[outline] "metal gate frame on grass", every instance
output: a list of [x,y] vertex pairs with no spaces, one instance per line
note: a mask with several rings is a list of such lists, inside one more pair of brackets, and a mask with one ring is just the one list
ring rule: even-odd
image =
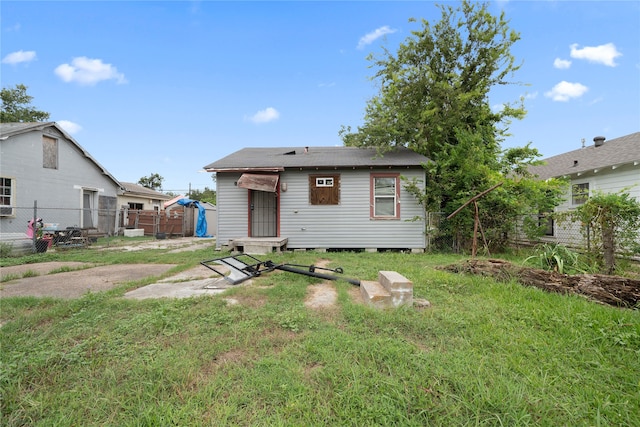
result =
[[[280,264],[276,264],[271,261],[262,261],[248,254],[240,254],[242,255],[229,256],[203,261],[199,263],[215,272],[232,285],[236,285],[252,278],[260,276],[263,273],[278,270],[285,271],[328,280],[344,280],[356,286],[360,286],[360,280],[349,278],[319,272],[316,270],[321,270],[341,274],[344,272],[340,267],[333,269],[318,267],[314,265],[308,266],[284,263]],[[226,267],[229,271],[229,274],[216,268],[216,264]]]

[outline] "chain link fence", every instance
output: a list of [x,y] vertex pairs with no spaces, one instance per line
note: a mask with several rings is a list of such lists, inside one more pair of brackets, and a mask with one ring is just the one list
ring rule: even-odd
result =
[[[599,250],[598,246],[600,241],[600,236],[595,236],[593,230],[589,229],[588,224],[584,230],[580,222],[568,220],[557,221],[550,217],[546,217],[542,215],[529,215],[518,218],[512,242],[516,246],[532,246],[543,243],[562,245],[577,251],[583,251],[590,252],[593,250]],[[524,224],[527,220],[535,223],[544,230],[544,234],[540,237],[536,239],[529,239],[524,231]],[[640,259],[640,238],[639,236],[635,250],[635,254],[631,254],[631,259]]]
[[112,236],[118,234],[119,211],[115,209],[80,209],[40,206],[35,201],[33,206],[20,206],[12,207],[10,211],[0,217],[0,241],[2,256],[10,254],[22,254],[32,252],[43,252],[55,244],[70,246],[85,246],[99,237]]
[[[530,248],[542,243],[559,244],[578,251],[591,251],[597,243],[598,238],[589,230],[584,233],[579,222],[565,220],[560,222],[542,215],[532,214],[518,217],[506,224],[500,226],[500,233],[496,234],[495,230],[484,230],[487,238],[487,244],[494,252],[496,246],[506,246],[518,248]],[[451,222],[447,220],[444,213],[430,211],[427,215],[426,227],[427,245],[427,251],[434,253],[444,252],[455,253],[461,253],[469,250],[473,231],[472,225],[463,233],[458,233],[452,229]],[[544,233],[538,238],[529,238],[525,231],[527,222],[530,226],[538,227]],[[486,253],[484,246],[482,223],[477,237],[478,253]],[[640,259],[640,239],[636,249],[637,253],[631,258]]]

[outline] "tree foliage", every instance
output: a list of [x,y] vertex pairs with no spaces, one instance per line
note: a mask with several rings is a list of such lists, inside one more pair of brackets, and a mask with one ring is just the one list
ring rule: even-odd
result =
[[586,240],[589,244],[588,250],[608,274],[612,274],[616,267],[616,254],[629,255],[640,252],[640,202],[624,191],[617,193],[603,193],[597,191],[575,210],[560,214],[557,219],[576,221],[581,224],[581,230]]
[[[562,182],[538,183],[527,172],[528,166],[538,162],[539,152],[529,146],[502,151],[500,144],[507,135],[511,120],[524,118],[525,113],[523,99],[505,105],[498,111],[492,110],[489,98],[490,89],[499,85],[514,84],[508,80],[520,67],[509,51],[521,36],[509,27],[504,13],[494,17],[489,11],[487,4],[465,1],[457,8],[440,4],[441,20],[434,24],[422,19],[422,26],[402,43],[395,54],[385,50],[381,58],[369,57],[376,69],[373,79],[379,82],[380,92],[367,103],[363,125],[353,132],[350,127],[343,126],[340,133],[345,145],[376,147],[381,154],[398,146],[405,146],[430,158],[426,167],[427,183],[425,193],[419,194],[417,185],[407,184],[408,188],[418,197],[427,210],[449,214],[471,197],[500,182],[505,184],[478,202],[484,215],[481,220],[486,232],[490,230],[496,241],[506,232],[506,228],[513,228],[518,215],[551,208],[549,201],[557,201],[562,191]],[[473,227],[473,212],[469,210],[448,224],[450,234],[463,239]]]
[[49,113],[38,110],[30,104],[33,98],[27,94],[27,86],[18,83],[14,88],[4,88],[0,91],[0,95],[2,102],[0,113],[0,122],[4,123],[17,122],[34,122],[47,121],[51,117]]
[[191,190],[190,195],[190,199],[204,202],[208,202],[214,205],[216,204],[217,196],[216,191],[209,188],[205,186],[204,190]]
[[138,184],[143,186],[157,191],[161,191],[162,187],[162,181],[165,179],[157,173],[150,174],[152,175],[142,177],[139,179]]

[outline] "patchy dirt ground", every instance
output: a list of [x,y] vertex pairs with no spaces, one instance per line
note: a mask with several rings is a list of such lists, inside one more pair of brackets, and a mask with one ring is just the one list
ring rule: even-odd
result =
[[[0,285],[0,297],[26,296],[62,298],[78,298],[87,293],[105,291],[123,283],[139,280],[152,276],[161,276],[175,266],[171,264],[126,264],[103,266],[88,263],[74,262],[50,262],[7,267],[0,269],[3,281]],[[181,272],[128,292],[123,297],[135,299],[160,298],[181,298],[199,295],[218,294],[232,286],[220,279],[217,274],[203,266],[197,266],[189,270]],[[199,238],[178,238],[133,243],[127,246],[105,247],[100,250],[115,250],[134,251],[159,248],[170,248],[170,252],[192,251],[213,246],[215,240]],[[327,282],[309,287],[309,292],[305,301],[306,306],[313,309],[323,309],[335,306],[337,299],[337,292],[333,283]],[[355,291],[350,293],[355,300],[360,300],[359,292]],[[326,261],[321,261],[316,265],[326,268]],[[251,285],[250,280],[235,286]]]
[[[22,270],[29,273],[38,271],[39,275],[3,282],[0,286],[0,297],[27,296],[64,298],[77,298],[88,292],[98,292],[111,289],[119,284],[142,279],[151,276],[159,276],[175,266],[163,264],[126,264],[103,266],[81,265],[77,263],[43,263],[17,267],[29,267],[28,269],[11,267],[3,268],[2,275],[6,276],[17,270]],[[79,270],[55,273],[61,267],[84,268]]]

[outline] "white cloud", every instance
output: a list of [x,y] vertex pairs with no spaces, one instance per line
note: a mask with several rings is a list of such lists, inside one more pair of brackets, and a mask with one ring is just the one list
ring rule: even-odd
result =
[[73,135],[79,132],[82,128],[79,124],[69,121],[65,120],[61,120],[56,122],[68,133],[72,135]]
[[108,80],[116,80],[117,84],[127,83],[124,74],[118,72],[117,69],[110,64],[104,64],[101,59],[92,59],[85,57],[77,57],[72,60],[72,64],[61,64],[54,70],[55,74],[59,76],[64,82],[76,82],[82,85],[94,85],[101,81]]
[[558,58],[557,57],[554,61],[554,67],[560,69],[569,69],[572,63],[571,61]]
[[16,32],[20,31],[21,27],[21,24],[19,23],[13,24],[15,25],[5,27],[5,31],[10,32]]
[[21,51],[13,52],[8,54],[2,59],[2,63],[15,65],[15,64],[32,61],[36,59],[36,51],[27,51],[19,50]]
[[571,48],[570,57],[578,59],[585,59],[590,62],[599,63],[607,66],[614,67],[618,64],[615,63],[615,58],[622,55],[616,48],[613,43],[610,43],[593,47],[586,46],[583,48],[578,48],[578,44],[573,44],[569,47]]
[[272,107],[267,108],[259,111],[249,118],[249,120],[257,124],[263,123],[267,123],[279,119],[280,113],[276,109]]
[[549,91],[545,93],[545,95],[555,101],[559,101],[564,102],[569,100],[572,98],[577,98],[581,96],[588,91],[588,87],[585,86],[579,83],[574,83],[563,81],[557,84]]
[[388,26],[384,26],[378,28],[362,37],[360,39],[357,46],[358,49],[362,49],[366,46],[372,43],[379,38],[389,34],[395,33],[397,30],[389,28]]

